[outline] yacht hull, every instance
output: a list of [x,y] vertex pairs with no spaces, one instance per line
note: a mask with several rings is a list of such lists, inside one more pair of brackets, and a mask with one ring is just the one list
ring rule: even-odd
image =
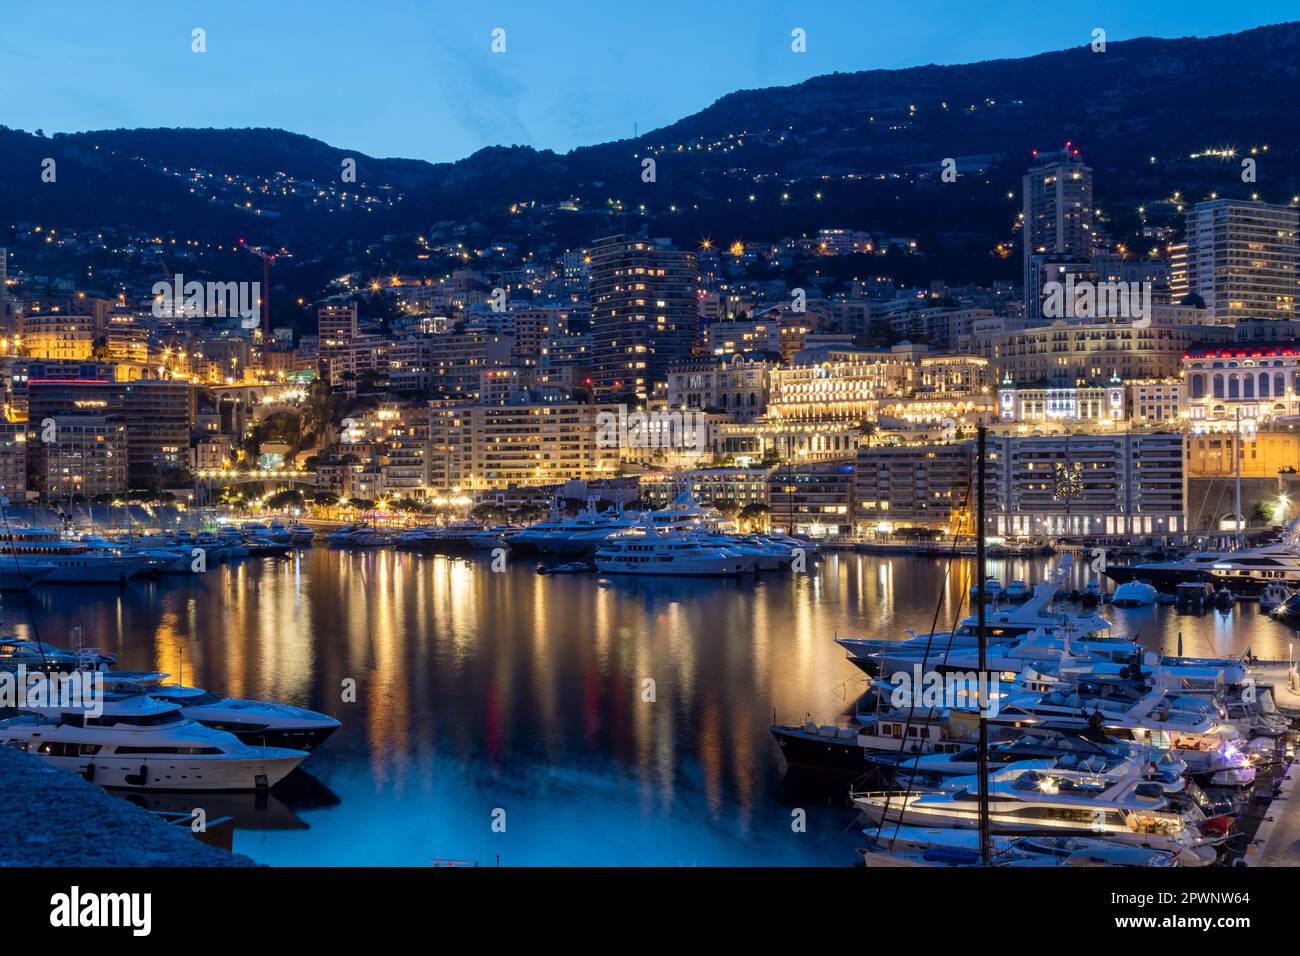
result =
[[770,731],[780,747],[788,767],[823,772],[858,776],[876,768],[866,760],[866,751],[853,740],[840,740],[818,737],[794,728],[774,727]]
[[39,755],[48,764],[59,769],[75,772],[101,786],[113,789],[148,790],[219,791],[254,790],[272,786],[285,777],[308,756],[304,751],[269,749],[265,754],[247,758],[225,756],[213,759],[168,755],[105,755],[92,758]]
[[596,560],[597,569],[602,573],[667,576],[727,576],[742,575],[752,568],[752,563],[740,558],[734,559],[678,562],[671,565],[654,566],[643,564],[630,564],[614,560]]

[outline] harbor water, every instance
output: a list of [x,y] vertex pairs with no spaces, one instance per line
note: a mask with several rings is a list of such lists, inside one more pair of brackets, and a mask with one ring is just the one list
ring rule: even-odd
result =
[[[130,581],[126,586],[48,586],[4,597],[4,632],[69,647],[79,626],[84,644],[118,656],[120,670],[162,670],[220,694],[293,703],[337,716],[344,726],[271,794],[131,795],[141,803],[236,817],[234,849],[269,865],[429,865],[431,860],[486,865],[851,865],[862,838],[842,793],[786,779],[781,753],[767,731],[772,719],[833,721],[851,713],[865,679],[833,641],[834,636],[895,637],[946,629],[969,609],[972,561],[829,553],[803,574],[773,573],[739,579],[687,579],[541,574],[522,557],[495,572],[488,557],[422,556],[385,550],[339,551],[319,545],[290,555],[215,566],[199,576]],[[1169,654],[1209,656],[1293,657],[1296,634],[1241,602],[1233,610],[1190,614],[1167,606],[1104,609],[1116,631]],[[990,562],[1000,580],[1038,583],[1055,558]],[[1086,569],[1075,567],[1075,587],[1086,584]]]

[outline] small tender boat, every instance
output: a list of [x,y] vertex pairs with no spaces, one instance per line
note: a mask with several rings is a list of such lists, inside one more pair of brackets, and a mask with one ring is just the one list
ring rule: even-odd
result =
[[537,573],[545,575],[562,574],[573,574],[590,572],[595,570],[595,565],[591,563],[582,561],[576,561],[550,566],[542,564],[538,566]]
[[1020,601],[1027,600],[1033,592],[1023,580],[1013,580],[1007,587],[1003,593],[1003,597],[1009,601]]
[[[990,577],[985,580],[984,586],[985,600],[990,602],[998,600],[1003,595],[1003,589],[1001,583],[994,578]],[[979,585],[974,585],[970,591],[970,597],[973,602],[979,600]]]
[[1235,602],[1235,597],[1231,591],[1226,587],[1221,587],[1214,593],[1213,602],[1216,608],[1224,610],[1231,609]]
[[1265,587],[1259,598],[1259,607],[1262,612],[1270,612],[1286,603],[1293,593],[1285,584],[1279,581],[1274,581]]

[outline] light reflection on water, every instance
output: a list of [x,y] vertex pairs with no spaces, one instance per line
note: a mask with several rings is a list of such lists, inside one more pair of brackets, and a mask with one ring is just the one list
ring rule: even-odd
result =
[[[496,575],[485,561],[379,552],[340,552],[318,547],[295,557],[216,567],[198,580],[173,578],[115,588],[42,588],[32,597],[41,639],[67,645],[72,627],[82,625],[86,643],[119,655],[121,669],[176,672],[183,659],[185,681],[227,694],[281,700],[338,715],[345,726],[304,765],[309,773],[259,807],[252,796],[178,798],[239,817],[235,848],[269,864],[422,865],[435,858],[505,864],[848,865],[859,842],[851,813],[827,797],[782,789],[783,761],[766,728],[772,719],[833,718],[851,711],[862,677],[831,639],[833,635],[900,636],[905,629],[947,628],[960,613],[971,582],[970,562],[830,554],[808,575],[764,575],[756,581],[537,576],[525,560]],[[1117,630],[1171,654],[1182,632],[1186,654],[1238,654],[1250,647],[1261,658],[1285,658],[1294,636],[1244,603],[1231,613],[1181,614],[1170,608],[1106,609]],[[1001,580],[1039,581],[1050,558],[992,563]],[[21,596],[6,595],[6,630],[31,635]],[[808,832],[792,833],[791,810],[808,809]],[[348,677],[357,681],[357,703],[341,703],[341,688]],[[491,832],[492,811],[506,810],[506,833]],[[1078,566],[1074,587],[1087,580]]]

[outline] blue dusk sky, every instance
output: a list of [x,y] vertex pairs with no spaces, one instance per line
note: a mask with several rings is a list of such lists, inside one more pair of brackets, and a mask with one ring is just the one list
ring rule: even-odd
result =
[[[488,2],[391,0],[302,2],[162,0],[67,0],[53,4],[0,0],[0,125],[49,132],[125,127],[279,127],[372,155],[455,161],[484,146],[522,144],[562,151],[645,132],[691,114],[733,90],[790,84],[824,73],[1025,56],[1088,43],[1093,27],[1103,27],[1110,41],[1142,36],[1205,36],[1234,32],[1296,17],[1294,2],[1214,3],[1203,0],[1045,4],[1041,2],[823,2],[647,0]],[[491,53],[491,32],[497,26],[506,30],[506,53]],[[206,29],[207,53],[191,53],[191,30]],[[791,53],[791,30],[806,30],[807,53]]]

